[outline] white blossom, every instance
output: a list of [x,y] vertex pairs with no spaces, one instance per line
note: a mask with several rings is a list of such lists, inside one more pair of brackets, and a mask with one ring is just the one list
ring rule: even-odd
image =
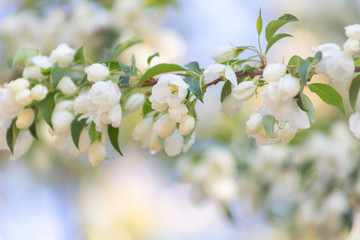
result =
[[319,74],[323,74],[326,73],[326,69],[329,58],[333,56],[335,54],[340,51],[340,47],[336,44],[332,43],[326,43],[312,48],[312,51],[315,52],[322,52],[322,58],[320,62],[315,66],[315,72]]
[[345,27],[345,33],[348,38],[350,38],[360,40],[360,24],[352,24],[354,25],[349,25]]
[[164,150],[167,155],[171,157],[177,155],[181,153],[183,145],[183,136],[179,133],[180,132],[176,129],[171,136],[170,136],[165,139],[164,146]]
[[12,120],[18,113],[20,111],[23,109],[23,105],[17,103],[15,99],[15,95],[11,93],[11,91],[5,88],[0,88],[0,130],[6,130],[10,125],[12,121]]
[[279,131],[279,136],[282,142],[286,144],[290,142],[295,136],[295,131],[294,133],[290,127],[290,126],[289,122],[284,122],[286,123],[282,124],[281,129]]
[[57,102],[53,111],[54,112],[62,110],[65,110],[71,112],[73,109],[73,103],[74,105],[73,101],[69,100],[64,100]]
[[69,96],[69,97],[74,95],[76,93],[77,89],[76,85],[75,84],[70,77],[66,76],[64,76],[59,82],[57,86],[57,90],[58,88],[64,95]]
[[85,71],[87,75],[87,79],[92,82],[104,81],[110,75],[110,71],[109,70],[105,65],[97,63],[96,63],[89,66],[85,67]]
[[284,101],[286,100],[294,97],[299,93],[300,89],[300,79],[294,77],[289,74],[285,75],[286,76],[281,77],[278,83],[278,91],[281,96],[281,100]]
[[51,53],[49,58],[52,63],[58,62],[59,67],[65,67],[69,65],[73,60],[75,54],[75,50],[70,47],[66,44],[63,43],[63,44],[58,45]]
[[233,88],[231,92],[231,95],[239,101],[245,101],[251,98],[255,93],[256,86],[254,83],[254,81],[246,81],[242,82]]
[[222,113],[230,118],[233,118],[240,110],[243,104],[243,102],[238,100],[230,94],[230,95],[227,96],[222,103],[221,113],[222,111]]
[[15,123],[17,128],[20,129],[25,129],[29,128],[34,121],[35,117],[35,113],[33,109],[29,108],[28,109],[24,109],[20,111],[17,115],[16,123]]
[[355,138],[360,139],[360,113],[358,112],[356,112],[352,114],[349,119],[349,127],[350,131],[354,134]]
[[117,104],[110,109],[108,113],[108,118],[110,121],[111,125],[115,128],[119,127],[121,122],[122,116],[122,110],[120,104]]
[[358,39],[353,39],[349,38],[351,39],[347,39],[347,41],[345,42],[343,47],[346,54],[351,55],[352,55],[356,54],[360,52],[360,40]]
[[161,150],[162,148],[162,146],[160,142],[156,133],[154,132],[152,132],[152,133],[149,140],[148,147],[151,154],[153,154]]
[[70,127],[71,123],[74,119],[74,117],[72,113],[68,111],[64,110],[58,110],[60,111],[53,112],[51,120],[53,127],[54,131],[56,134],[68,132],[70,131]]
[[91,101],[99,107],[103,107],[106,108],[111,107],[119,103],[121,97],[121,93],[118,85],[117,84],[110,81],[99,81],[92,85],[92,86],[89,92],[89,96]]
[[262,115],[258,113],[254,113],[252,114],[251,114],[249,119],[246,123],[246,132],[248,135],[252,135],[258,133],[260,129],[263,124],[262,117]]
[[264,80],[270,83],[271,82],[275,82],[279,81],[280,78],[286,74],[286,65],[278,63],[271,63],[267,65],[266,66],[263,72],[263,76]]
[[88,157],[89,161],[93,168],[99,165],[105,160],[106,156],[106,150],[104,145],[97,141],[95,141],[90,145],[88,153]]
[[229,80],[235,87],[237,84],[237,79],[236,75],[234,71],[230,66],[221,64],[214,64],[209,66],[204,70],[203,75],[204,73],[204,83],[206,84],[210,83],[219,78],[221,78],[224,80]]
[[228,46],[228,45],[226,46],[222,46],[218,48],[212,53],[211,58],[217,62],[217,63],[221,63],[226,61],[234,59],[236,51],[236,48],[231,47],[233,46]]
[[152,94],[149,99],[152,104],[152,108],[158,111],[165,111],[168,106],[172,106],[180,104],[185,98],[188,92],[188,84],[185,83],[182,78],[176,75],[172,74],[165,74],[160,77],[157,83],[153,86],[152,90]]
[[29,89],[25,89],[20,91],[15,95],[15,99],[16,103],[17,103],[24,106],[29,105],[33,100],[33,99],[31,95],[31,91]]
[[52,67],[52,65],[48,57],[44,56],[35,56],[31,58],[30,58],[24,69],[23,73],[23,77],[27,79],[35,79],[40,80],[40,81],[44,79],[44,75],[42,74],[41,69],[45,69],[44,70],[48,69]]
[[30,86],[30,82],[26,79],[22,78],[18,78],[18,79],[11,81],[8,83],[7,87],[12,93],[16,95],[19,91],[26,89]]
[[149,117],[142,119],[134,128],[132,135],[135,140],[138,140],[142,142],[143,146],[146,146],[148,143],[150,139],[151,135],[153,131],[153,124],[154,122],[152,117]]
[[170,119],[178,123],[180,123],[184,121],[187,115],[188,111],[188,109],[185,104],[177,104],[179,105],[170,106],[168,110],[169,114],[169,119]]
[[44,86],[40,84],[38,84],[34,86],[31,90],[31,97],[35,100],[39,101],[43,100],[46,96],[48,92],[48,89]]
[[143,94],[139,93],[135,93],[130,96],[125,104],[124,109],[128,112],[126,113],[130,113],[134,112],[140,108],[143,104],[145,100],[145,96]]
[[167,114],[162,115],[159,119],[154,122],[153,129],[154,131],[159,137],[164,138],[168,137],[171,135],[172,135],[176,128],[176,122],[172,120],[168,117],[171,115],[167,113]]
[[186,136],[190,134],[193,130],[195,126],[195,121],[194,117],[190,115],[186,115],[186,117],[184,121],[179,124],[179,132],[184,136]]
[[93,102],[91,102],[89,95],[89,91],[83,91],[75,98],[74,103],[74,110],[78,113],[84,113],[96,111],[97,107]]
[[352,56],[347,54],[343,51],[339,51],[334,54],[334,55],[330,57],[327,63],[326,70],[326,74],[328,74],[331,79],[335,81],[339,81],[344,82],[350,80],[354,74],[355,68],[355,64],[353,59]]

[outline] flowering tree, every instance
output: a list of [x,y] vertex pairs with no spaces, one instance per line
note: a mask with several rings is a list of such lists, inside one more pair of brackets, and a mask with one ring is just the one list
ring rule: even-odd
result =
[[[313,48],[314,56],[303,59],[298,56],[293,56],[288,63],[268,63],[266,54],[276,42],[291,35],[278,32],[281,26],[299,20],[291,14],[286,14],[268,24],[263,32],[263,23],[260,12],[256,26],[260,46],[224,46],[215,50],[212,56],[216,63],[202,69],[197,62],[191,62],[183,66],[170,63],[160,63],[142,72],[138,66],[134,54],[131,58],[131,64],[127,65],[117,60],[126,49],[140,42],[139,38],[133,38],[118,45],[108,52],[106,59],[95,62],[88,56],[85,45],[76,50],[65,44],[58,45],[49,56],[42,55],[37,49],[25,48],[20,50],[7,62],[10,69],[16,66],[22,66],[22,76],[5,84],[0,88],[0,147],[10,151],[13,157],[21,157],[30,147],[33,139],[38,139],[38,125],[43,120],[47,123],[50,134],[56,138],[57,146],[75,156],[81,156],[88,152],[88,158],[92,166],[99,166],[106,158],[106,146],[109,142],[117,152],[122,155],[119,143],[119,129],[122,118],[142,109],[143,118],[133,129],[133,138],[138,140],[153,153],[161,151],[171,157],[188,151],[195,140],[195,133],[197,118],[195,107],[198,102],[202,102],[208,88],[223,82],[221,94],[222,112],[229,117],[234,117],[240,110],[243,104],[251,98],[255,97],[262,98],[263,106],[254,110],[246,124],[246,133],[260,145],[270,145],[282,141],[285,145],[292,140],[299,129],[308,129],[315,121],[316,110],[310,99],[304,92],[306,88],[318,95],[321,100],[336,107],[345,115],[344,99],[330,84],[312,83],[312,77],[316,74],[327,74],[332,81],[339,81],[349,86],[349,100],[354,112],[349,119],[349,128],[356,138],[360,138],[360,116],[356,105],[360,84],[360,78],[355,73],[359,71],[360,35],[360,25],[350,25],[345,28],[345,33],[348,38],[343,47],[330,43]],[[204,181],[198,179],[200,188],[208,195],[227,205],[234,194],[233,188],[221,188],[224,192],[217,192]],[[229,176],[236,175],[231,157],[219,163],[224,169],[219,176],[218,184],[229,187]],[[333,206],[331,201],[344,203],[343,198],[336,192],[329,204],[329,208]],[[160,55],[156,53],[147,58],[148,66]],[[264,33],[267,44],[264,51],[259,37]],[[251,52],[253,56],[241,58],[243,52]],[[343,203],[339,212],[343,213],[348,207]],[[304,168],[301,164],[291,169]]]

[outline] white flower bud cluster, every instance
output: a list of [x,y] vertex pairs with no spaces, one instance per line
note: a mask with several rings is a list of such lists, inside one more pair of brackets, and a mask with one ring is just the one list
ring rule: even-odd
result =
[[187,181],[195,185],[199,193],[216,200],[224,204],[228,203],[235,199],[239,195],[238,190],[238,185],[236,177],[236,166],[234,157],[226,150],[219,147],[213,147],[207,149],[204,154],[196,163],[192,162],[192,159],[186,158],[181,158],[178,163],[177,167],[185,181]]

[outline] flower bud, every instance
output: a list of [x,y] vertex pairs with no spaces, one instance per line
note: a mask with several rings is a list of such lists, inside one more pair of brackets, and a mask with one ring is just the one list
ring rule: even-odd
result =
[[113,107],[112,107],[108,113],[108,118],[110,121],[112,126],[115,128],[119,127],[122,119],[122,110],[120,104],[118,104]]
[[87,79],[92,82],[103,81],[110,75],[110,71],[109,70],[105,65],[97,63],[96,63],[89,66],[85,67],[85,71],[87,75]]
[[250,115],[250,117],[248,121],[246,123],[246,132],[248,135],[252,135],[258,133],[263,123],[262,119],[262,115],[258,113],[253,113],[255,114]]
[[159,119],[155,121],[153,128],[153,129],[158,136],[162,138],[164,138],[168,137],[173,134],[173,133],[176,128],[176,122],[170,119],[169,118],[169,114],[163,114]]
[[89,112],[94,111],[97,109],[96,105],[94,104],[90,101],[89,92],[87,91],[83,92],[82,92],[75,98],[74,103],[74,110],[78,113],[85,113]]
[[167,155],[171,157],[176,155],[180,154],[183,146],[183,140],[184,142],[183,136],[178,132],[180,131],[175,130],[173,134],[165,139],[164,146],[164,150]]
[[64,76],[60,81],[57,86],[57,90],[58,89],[64,94],[67,96],[73,96],[77,90],[77,88],[73,81],[72,81],[70,77]]
[[71,48],[66,44],[61,44],[57,46],[57,48],[52,51],[50,55],[50,61],[53,63],[57,62],[59,67],[65,67],[69,65],[73,60],[75,54],[75,50]]
[[93,168],[99,165],[105,160],[106,156],[106,149],[104,145],[97,141],[94,141],[90,146],[88,153],[88,157],[89,161]]
[[280,78],[286,74],[286,67],[284,64],[276,63],[271,63],[266,66],[263,72],[263,77],[265,81],[270,82],[277,82]]
[[35,100],[39,101],[43,100],[46,96],[48,92],[48,89],[44,86],[40,84],[38,84],[34,86],[31,90],[31,97]]
[[286,100],[294,97],[299,93],[300,89],[300,79],[294,77],[289,74],[285,75],[286,76],[281,77],[278,83],[278,90],[281,95],[281,100],[284,101]]
[[117,84],[110,81],[99,81],[92,85],[92,86],[89,92],[89,96],[92,102],[98,106],[99,107],[111,107],[119,103],[119,101],[121,97],[121,93],[118,85]]
[[348,38],[350,38],[360,40],[360,24],[352,24],[354,25],[349,25],[345,27],[345,33]]
[[339,51],[329,58],[326,69],[326,72],[333,81],[336,81],[345,82],[351,79],[354,73],[355,69],[355,64],[353,59],[352,56],[347,54],[343,51]]
[[231,46],[221,46],[215,50],[211,56],[211,58],[217,62],[217,63],[221,63],[226,61],[231,60],[235,57],[235,53],[236,49],[235,49]]
[[184,121],[179,124],[179,132],[184,136],[186,136],[190,134],[193,130],[195,126],[195,121],[194,117],[190,115],[186,115],[186,117]]
[[221,112],[225,115],[227,115],[229,118],[233,118],[240,110],[243,104],[243,102],[239,101],[230,94],[230,95],[225,98],[222,104]]
[[344,44],[343,49],[344,47],[344,50],[347,54],[352,55],[356,54],[360,52],[360,40],[358,39],[348,39]]
[[152,133],[153,123],[153,119],[152,117],[149,117],[142,119],[134,128],[132,135],[135,140],[139,140],[144,144],[142,145],[146,145],[149,140]]
[[52,67],[52,65],[48,57],[44,56],[34,56],[28,60],[28,62],[24,69],[23,73],[23,77],[27,79],[34,79],[41,80],[45,77],[44,76],[41,71],[41,69],[48,69]]
[[65,110],[71,112],[73,109],[73,101],[69,100],[65,100],[63,101],[57,102],[53,111],[54,112],[62,110]]
[[145,100],[145,98],[143,94],[139,93],[134,93],[136,94],[131,95],[127,101],[124,107],[125,110],[130,113],[134,112],[140,108],[143,104]]
[[290,124],[287,122],[286,122],[279,131],[280,131],[280,139],[281,139],[283,143],[287,144],[288,143],[295,137],[295,133],[291,131]]
[[360,113],[358,112],[356,112],[350,116],[349,121],[349,127],[350,131],[354,134],[355,138],[360,139]]
[[7,87],[15,96],[19,91],[26,89],[30,86],[30,84],[28,80],[23,78],[19,78],[10,82],[9,83]]
[[35,113],[33,109],[29,108],[28,109],[24,109],[18,113],[16,123],[16,127],[19,129],[26,129],[31,126],[35,118]]
[[170,106],[168,110],[170,115],[169,118],[174,121],[179,123],[184,121],[187,115],[188,111],[187,106],[186,108],[185,104],[177,104],[179,105]]
[[158,138],[158,137],[155,132],[152,132],[152,133],[150,137],[148,147],[150,151],[151,154],[153,154],[161,150],[162,148],[162,146]]
[[24,106],[29,105],[33,100],[33,99],[31,95],[31,91],[29,89],[25,89],[20,91],[16,94],[15,99],[16,103],[17,103]]
[[239,101],[245,101],[251,98],[255,93],[256,86],[253,81],[245,81],[243,82],[242,82],[234,88],[233,88],[231,93],[233,97],[237,99]]
[[64,110],[60,110],[60,111],[53,112],[51,121],[54,129],[55,133],[59,134],[60,133],[64,133],[70,131],[70,127],[72,120],[73,122],[74,116],[68,111]]

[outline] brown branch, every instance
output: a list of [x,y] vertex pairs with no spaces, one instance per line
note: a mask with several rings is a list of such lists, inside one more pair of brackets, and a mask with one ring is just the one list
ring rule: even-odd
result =
[[355,67],[355,72],[360,72],[360,65],[359,67]]

